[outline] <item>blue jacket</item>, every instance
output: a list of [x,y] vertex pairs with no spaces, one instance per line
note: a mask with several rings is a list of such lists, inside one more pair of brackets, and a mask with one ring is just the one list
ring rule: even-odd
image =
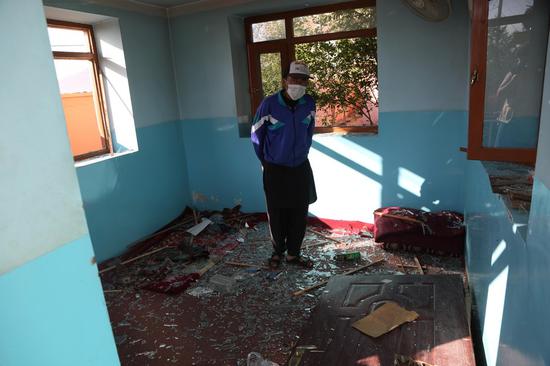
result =
[[251,138],[256,154],[261,162],[266,162],[291,167],[295,167],[303,163],[307,158],[312,142],[312,137],[315,124],[315,113],[316,107],[315,102],[311,96],[307,94],[300,98],[295,106],[291,107],[286,104],[280,91],[265,98],[260,105],[254,118],[251,131]]

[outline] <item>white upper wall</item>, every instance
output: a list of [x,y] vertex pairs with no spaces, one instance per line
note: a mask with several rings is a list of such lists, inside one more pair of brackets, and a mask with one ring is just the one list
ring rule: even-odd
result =
[[[121,71],[127,75],[131,102],[130,111],[133,115],[136,128],[146,127],[165,122],[176,121],[179,117],[177,103],[173,61],[171,50],[168,22],[165,10],[157,16],[149,13],[157,13],[148,11],[144,14],[141,10],[151,10],[151,7],[140,5],[136,2],[71,0],[44,0],[44,5],[64,9],[104,16],[117,19],[120,30],[120,41],[124,47],[125,69]],[[116,70],[120,70],[121,65],[115,65],[111,63],[111,76],[115,77]],[[127,98],[124,94],[122,99]]]
[[138,148],[132,104],[126,68],[126,63],[118,18],[95,14],[44,6],[45,15],[48,20],[55,20],[86,24],[93,26],[94,37],[97,48],[101,76],[102,76],[109,127],[112,138],[114,152],[118,153],[137,150]]
[[449,110],[464,111],[468,109],[469,37],[469,28],[467,3],[463,0],[453,0],[451,17],[441,22],[429,22],[417,16],[400,0],[385,0],[377,2],[380,108],[380,112],[411,111],[445,111]]
[[[469,16],[466,2],[462,0],[452,0],[453,10],[449,18],[441,22],[429,22],[417,16],[400,0],[377,1],[377,24],[379,64],[380,108],[381,112],[416,111],[465,111],[468,107],[468,80]],[[303,1],[276,2],[280,9],[273,9],[275,4],[260,3],[177,17],[170,20],[172,32],[173,52],[176,59],[176,74],[179,92],[179,101],[182,118],[201,118],[234,117],[241,113],[236,109],[236,84],[239,91],[243,77],[236,79],[240,73],[233,72],[242,65],[234,65],[235,60],[243,60],[246,53],[245,45],[239,50],[232,41],[236,36],[237,29],[233,16],[246,16],[303,7]]]
[[60,98],[42,5],[39,0],[20,1],[0,1],[0,41],[4,54],[10,56],[0,58],[0,67],[3,71],[0,92],[1,127],[0,143],[0,273],[6,272],[56,248],[87,235],[87,229]]

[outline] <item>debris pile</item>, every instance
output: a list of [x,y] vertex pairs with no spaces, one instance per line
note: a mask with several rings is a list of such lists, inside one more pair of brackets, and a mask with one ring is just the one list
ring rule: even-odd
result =
[[483,162],[488,173],[491,186],[493,192],[502,195],[509,204],[511,208],[517,210],[529,213],[532,196],[534,170],[530,166],[512,163],[498,162]]
[[254,351],[279,364],[285,364],[323,290],[324,284],[332,275],[378,273],[396,274],[417,273],[463,273],[463,262],[461,258],[449,257],[435,257],[425,253],[415,256],[410,253],[388,252],[374,242],[369,225],[361,223],[310,221],[302,249],[316,263],[311,271],[284,264],[276,271],[270,271],[266,264],[272,250],[266,214],[243,214],[239,206],[219,212],[197,211],[188,208],[175,220],[155,233],[133,245],[120,257],[101,264],[100,271],[110,317],[122,365],[168,365],[173,364],[196,365],[246,365],[248,354]]

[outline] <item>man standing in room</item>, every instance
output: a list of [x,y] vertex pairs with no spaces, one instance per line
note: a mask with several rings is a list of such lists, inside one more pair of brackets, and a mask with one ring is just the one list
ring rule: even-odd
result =
[[298,61],[292,61],[282,80],[283,89],[276,93],[265,98],[260,105],[254,118],[251,133],[251,138],[256,154],[262,165],[263,171],[263,185],[266,199],[269,224],[273,246],[273,252],[269,261],[270,268],[278,268],[286,252],[286,262],[308,268],[313,268],[313,262],[300,254],[302,243],[306,229],[308,206],[317,200],[312,170],[308,158],[315,122],[315,101],[311,96],[305,93],[310,77],[309,69],[305,63]]

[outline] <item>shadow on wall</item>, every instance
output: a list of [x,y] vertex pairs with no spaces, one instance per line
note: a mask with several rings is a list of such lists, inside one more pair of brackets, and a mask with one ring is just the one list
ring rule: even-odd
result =
[[484,355],[485,359],[478,360],[478,364],[487,366],[506,365],[545,366],[543,351],[547,352],[545,343],[548,324],[545,307],[544,311],[537,310],[538,297],[547,280],[533,276],[533,267],[548,258],[540,252],[534,261],[528,246],[534,247],[530,241],[528,245],[521,234],[518,226],[510,221],[507,208],[498,196],[492,193],[486,172],[480,162],[469,162],[468,167],[466,215],[467,233],[467,259],[468,277],[473,297],[473,316],[472,320],[474,341],[478,349],[478,355]]
[[[544,366],[536,340],[540,327],[540,321],[535,318],[529,308],[530,286],[527,265],[527,253],[523,250],[525,243],[517,231],[515,232],[505,216],[495,217],[481,215],[468,220],[469,241],[477,244],[475,248],[469,247],[469,278],[473,291],[473,303],[474,341],[477,345],[479,355],[484,354],[485,360],[478,360],[480,365],[494,366],[505,365]],[[499,228],[499,233],[490,233],[492,228]]]
[[[369,136],[363,135],[315,135],[309,157],[314,173],[319,201],[310,206],[310,214],[321,218],[373,222],[373,211],[379,207],[397,205],[434,210],[448,209],[463,212],[464,197],[463,192],[465,157],[458,149],[466,143],[466,112],[385,112],[380,115],[381,123],[378,135]],[[196,209],[215,210],[241,203],[245,212],[265,211],[265,203],[262,185],[260,165],[254,153],[250,139],[238,138],[236,118],[219,118],[181,121],[189,172],[190,189]]]
[[380,134],[373,136],[335,136],[321,135],[315,136],[310,156],[315,176],[319,200],[310,207],[310,213],[319,217],[347,219],[359,219],[372,223],[372,212],[379,207],[396,205],[434,211],[445,209],[463,212],[463,188],[465,157],[458,149],[465,144],[465,114],[461,112],[446,112],[442,113],[428,112],[400,113],[382,113],[383,122],[380,127]]

